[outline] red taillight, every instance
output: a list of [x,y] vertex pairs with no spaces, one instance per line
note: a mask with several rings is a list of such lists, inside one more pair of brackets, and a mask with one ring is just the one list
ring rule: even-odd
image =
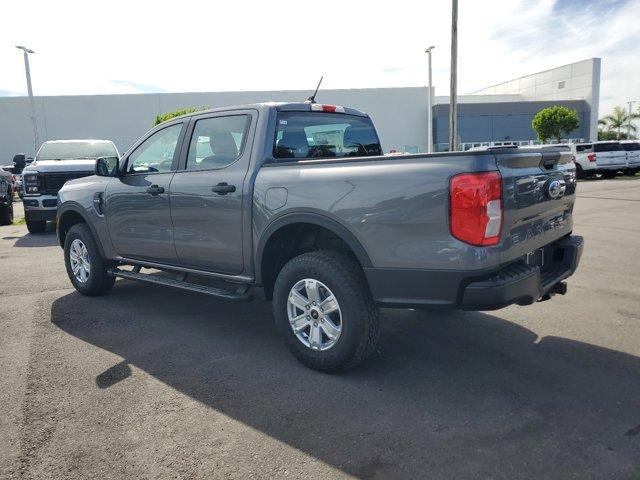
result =
[[495,245],[499,243],[502,224],[502,188],[501,177],[498,172],[484,172],[459,174],[451,178],[450,185],[450,224],[451,234],[456,238],[467,243],[478,246]]
[[589,153],[587,156],[588,160],[591,162],[596,162],[596,154],[594,153]]

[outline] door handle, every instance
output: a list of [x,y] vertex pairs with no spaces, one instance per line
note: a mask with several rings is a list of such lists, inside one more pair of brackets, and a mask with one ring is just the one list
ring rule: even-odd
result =
[[164,193],[165,190],[164,187],[160,187],[157,185],[152,185],[146,189],[146,193],[150,194],[154,196]]
[[225,182],[222,182],[211,188],[212,192],[217,193],[220,195],[225,195],[229,193],[237,191],[235,185],[229,185]]

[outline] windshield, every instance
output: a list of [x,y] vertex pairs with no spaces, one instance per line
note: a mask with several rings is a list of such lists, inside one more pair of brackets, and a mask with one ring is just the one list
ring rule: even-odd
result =
[[59,160],[94,159],[100,157],[118,156],[117,152],[114,146],[111,142],[99,141],[88,141],[84,142],[50,142],[44,143],[38,152],[37,156],[37,160]]
[[278,116],[276,135],[273,150],[273,154],[276,159],[316,158],[334,158],[383,155],[380,143],[370,118],[352,115],[316,112],[280,112]]

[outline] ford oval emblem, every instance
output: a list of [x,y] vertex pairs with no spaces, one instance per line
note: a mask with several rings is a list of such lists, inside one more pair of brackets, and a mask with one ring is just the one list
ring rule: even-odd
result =
[[564,195],[566,188],[564,180],[553,180],[549,182],[547,190],[548,196],[552,199],[556,199],[560,198]]

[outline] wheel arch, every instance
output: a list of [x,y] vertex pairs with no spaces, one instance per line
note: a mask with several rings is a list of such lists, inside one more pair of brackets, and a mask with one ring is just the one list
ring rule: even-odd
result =
[[305,212],[299,212],[284,215],[273,221],[264,231],[259,240],[255,260],[255,275],[256,283],[265,287],[266,296],[270,299],[271,289],[277,271],[283,266],[274,260],[270,254],[275,245],[282,236],[296,229],[305,230],[313,230],[317,233],[322,232],[323,236],[329,234],[340,240],[362,267],[371,267],[372,263],[366,251],[354,234],[338,221],[317,213]]
[[57,214],[57,235],[60,246],[64,249],[64,244],[67,233],[73,226],[79,223],[85,223],[89,228],[94,238],[96,244],[102,256],[105,257],[105,253],[102,246],[101,241],[87,215],[83,210],[81,206],[73,204],[69,204],[60,208]]

